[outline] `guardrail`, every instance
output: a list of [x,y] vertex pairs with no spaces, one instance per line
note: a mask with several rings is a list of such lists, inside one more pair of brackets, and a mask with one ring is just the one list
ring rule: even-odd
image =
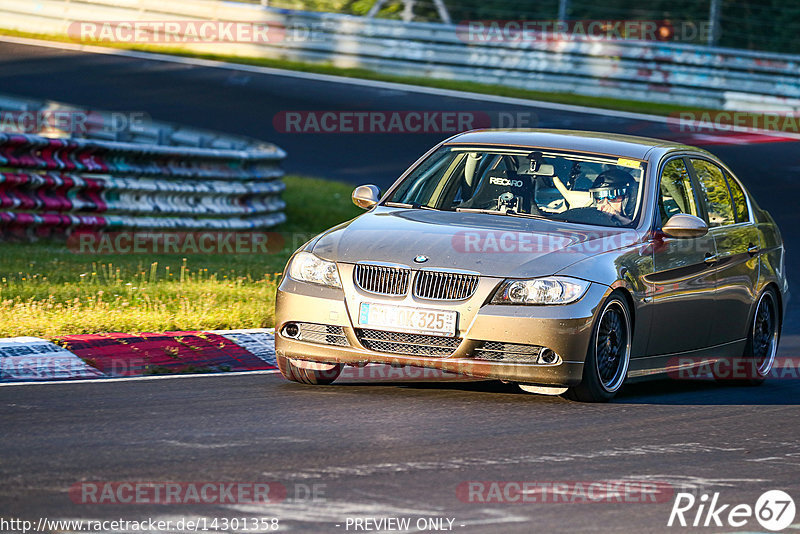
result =
[[[0,133],[0,235],[42,236],[88,229],[128,229],[249,230],[267,228],[285,222],[285,203],[279,198],[284,188],[280,163],[286,154],[276,146],[247,139],[150,123],[141,129],[107,128],[113,114],[92,111],[82,138],[54,138],[26,133]],[[47,105],[33,106],[30,101],[2,98],[0,102],[0,116],[11,108],[15,118],[44,113],[79,113],[72,108]],[[127,139],[119,141],[106,138]]]
[[410,23],[335,14],[272,9],[250,4],[212,0],[129,0],[122,5],[112,0],[38,0],[34,2],[0,0],[0,25],[5,28],[65,35],[74,21],[244,21],[268,25],[275,30],[267,41],[233,42],[180,42],[186,35],[178,29],[169,45],[207,53],[286,58],[291,60],[329,63],[343,67],[362,67],[389,74],[461,80],[518,87],[526,89],[634,99],[711,108],[800,111],[800,56],[764,53],[667,42],[529,39],[516,42],[472,42],[464,37],[464,26],[432,23]]

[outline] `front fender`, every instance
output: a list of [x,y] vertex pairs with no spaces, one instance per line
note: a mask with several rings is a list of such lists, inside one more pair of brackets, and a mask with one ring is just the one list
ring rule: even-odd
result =
[[603,252],[587,257],[569,266],[557,273],[558,275],[571,276],[607,286],[612,289],[622,289],[630,299],[634,323],[634,337],[631,356],[643,355],[646,349],[647,334],[650,329],[653,314],[652,303],[652,291],[644,280],[645,276],[653,272],[653,248],[649,241],[637,243],[621,249]]

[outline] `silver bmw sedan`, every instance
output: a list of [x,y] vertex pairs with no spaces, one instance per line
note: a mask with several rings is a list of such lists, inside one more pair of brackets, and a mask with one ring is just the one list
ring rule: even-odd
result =
[[777,226],[725,164],[705,150],[661,140],[591,132],[534,130],[483,130],[461,133],[435,146],[408,169],[384,194],[369,184],[354,189],[353,201],[367,212],[315,237],[292,255],[279,288],[276,303],[276,356],[281,371],[287,379],[308,384],[330,384],[346,366],[373,363],[433,368],[473,377],[516,382],[525,390],[592,402],[609,401],[626,381],[662,376],[680,377],[696,368],[710,369],[713,377],[748,384],[761,384],[773,367],[788,296],[783,243]]

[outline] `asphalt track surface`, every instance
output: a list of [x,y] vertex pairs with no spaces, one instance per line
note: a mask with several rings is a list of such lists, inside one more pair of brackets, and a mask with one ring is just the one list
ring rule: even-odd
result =
[[[563,503],[490,504],[460,500],[456,489],[466,481],[656,481],[706,494],[720,493],[720,502],[753,504],[763,491],[780,488],[800,498],[799,380],[771,380],[759,388],[722,387],[710,383],[666,381],[630,385],[612,404],[588,405],[524,394],[502,383],[348,379],[327,388],[286,383],[279,375],[258,375],[0,387],[0,514],[4,517],[101,519],[279,517],[282,532],[346,532],[347,517],[435,517],[452,519],[455,532],[665,532],[672,502],[567,504]],[[286,171],[385,186],[441,135],[282,134],[273,130],[273,116],[286,110],[431,110],[532,111],[527,108],[409,92],[44,48],[0,43],[0,92],[113,110],[146,111],[154,118],[272,140],[287,150]],[[288,500],[274,505],[228,505],[78,504],[69,499],[68,488],[80,481],[275,481],[287,487]],[[789,251],[790,283],[799,278],[793,252],[799,249],[796,212],[800,156],[798,143],[707,146],[727,162],[780,224]],[[628,119],[555,111],[536,107],[537,126],[590,129],[655,136],[670,134],[662,125]],[[785,325],[781,355],[796,356],[800,331],[793,305]],[[696,531],[763,531],[752,518],[745,528],[704,528]],[[306,490],[315,486],[318,499],[307,498]]]

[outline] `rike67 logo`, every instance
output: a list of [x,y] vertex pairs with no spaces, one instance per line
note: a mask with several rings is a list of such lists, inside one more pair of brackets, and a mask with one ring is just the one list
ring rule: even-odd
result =
[[668,527],[676,526],[685,527],[729,527],[740,528],[749,524],[754,517],[763,529],[776,532],[785,529],[793,524],[796,510],[794,501],[788,493],[780,490],[770,490],[762,494],[756,501],[754,506],[745,503],[735,504],[725,503],[720,500],[720,495],[718,491],[712,495],[702,494],[698,497],[691,493],[681,492],[677,494],[667,523]]

